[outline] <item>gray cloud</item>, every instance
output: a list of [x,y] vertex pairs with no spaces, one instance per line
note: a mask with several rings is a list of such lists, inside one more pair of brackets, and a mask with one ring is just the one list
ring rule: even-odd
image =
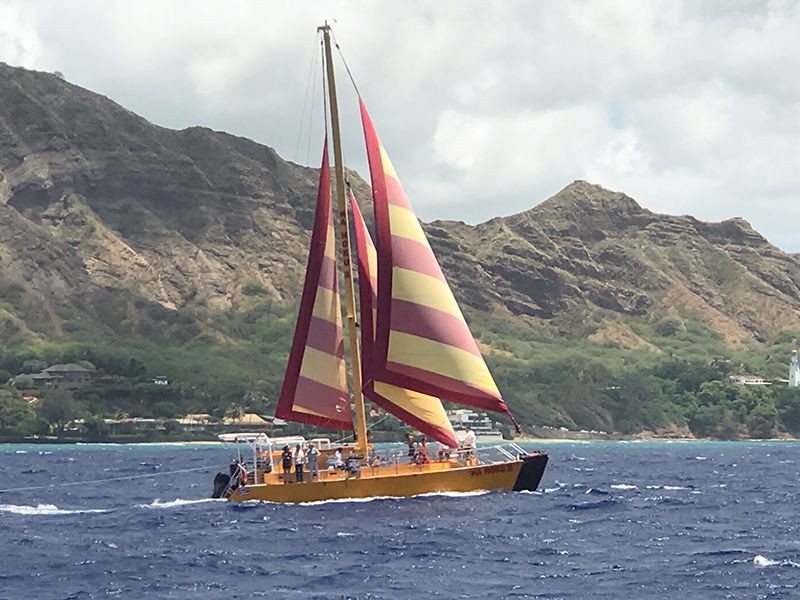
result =
[[[567,1],[555,3],[458,1],[385,3],[313,1],[294,6],[277,2],[111,2],[89,0],[30,2],[9,0],[0,5],[0,60],[33,68],[62,71],[70,81],[106,95],[162,126],[180,128],[198,124],[246,136],[276,148],[285,158],[316,162],[322,129],[320,89],[317,85],[312,135],[298,136],[309,68],[316,53],[314,28],[326,18],[338,19],[335,30],[386,147],[421,217],[476,221],[529,208],[574,179],[583,178],[628,193],[650,209],[716,220],[742,215],[782,249],[800,252],[800,211],[795,182],[800,166],[800,6],[790,2]],[[349,163],[364,173],[365,161],[354,96],[340,70],[343,116],[349,124],[345,141]]]

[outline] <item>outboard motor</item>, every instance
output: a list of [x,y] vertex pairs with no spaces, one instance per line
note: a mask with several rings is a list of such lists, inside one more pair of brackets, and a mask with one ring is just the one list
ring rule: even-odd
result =
[[212,498],[226,498],[231,494],[230,483],[231,479],[229,475],[221,472],[218,472],[214,479],[213,486],[213,491]]

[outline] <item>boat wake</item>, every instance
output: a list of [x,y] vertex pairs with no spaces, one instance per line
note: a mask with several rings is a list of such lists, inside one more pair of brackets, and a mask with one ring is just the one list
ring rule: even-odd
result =
[[219,502],[224,502],[227,500],[223,498],[211,498],[189,499],[183,499],[179,498],[174,500],[164,502],[159,499],[155,499],[151,504],[142,504],[136,505],[137,508],[158,509],[163,509],[179,507],[206,503]]
[[39,504],[35,506],[25,505],[0,504],[0,512],[6,512],[21,515],[62,515],[77,514],[100,513],[106,513],[111,511],[108,509],[59,509],[56,505],[48,504]]
[[[408,497],[386,496],[377,496],[365,498],[346,498],[314,501],[297,503],[298,506],[314,506],[341,503],[364,503],[382,500],[388,500],[395,501],[406,500],[409,498],[422,498],[437,497],[460,498],[479,496],[490,493],[490,490],[476,490],[478,491],[458,492],[447,491],[443,492],[430,492]],[[279,502],[274,504],[285,504]],[[259,501],[251,501],[255,503]],[[273,504],[272,502],[265,503]]]

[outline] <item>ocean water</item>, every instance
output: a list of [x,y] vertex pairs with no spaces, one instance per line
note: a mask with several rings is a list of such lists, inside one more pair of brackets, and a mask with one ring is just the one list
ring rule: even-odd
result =
[[531,598],[800,598],[800,443],[661,443],[626,443],[538,444],[552,456],[539,492],[444,495],[295,506],[251,503],[238,505],[209,500],[213,475],[226,467],[233,450],[222,446],[114,445],[53,446],[0,444],[0,489],[144,475],[155,477],[0,493],[0,599],[185,598],[322,598],[326,599]]

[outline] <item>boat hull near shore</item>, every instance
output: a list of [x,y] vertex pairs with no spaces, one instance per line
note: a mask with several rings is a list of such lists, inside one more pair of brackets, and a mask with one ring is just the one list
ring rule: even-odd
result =
[[430,493],[455,492],[468,492],[488,490],[523,491],[536,491],[547,464],[548,456],[542,453],[532,453],[512,461],[464,466],[458,463],[438,462],[420,465],[407,464],[389,465],[375,469],[368,467],[358,477],[349,477],[337,473],[332,475],[324,471],[321,479],[303,483],[282,483],[277,474],[268,474],[268,478],[275,479],[275,483],[248,485],[234,489],[228,499],[233,502],[258,501],[297,503],[377,497],[407,497]]

